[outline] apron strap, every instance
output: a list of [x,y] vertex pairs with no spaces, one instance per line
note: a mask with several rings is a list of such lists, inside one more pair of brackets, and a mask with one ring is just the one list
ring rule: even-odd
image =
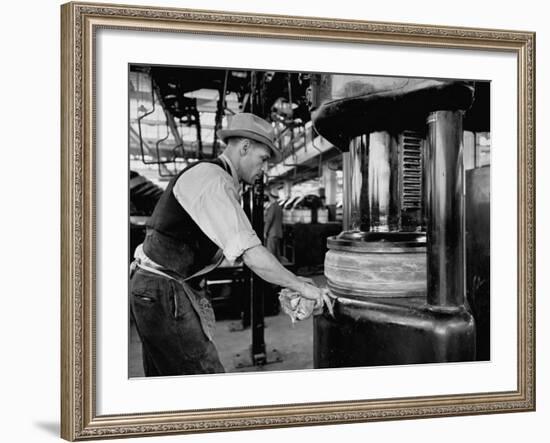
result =
[[131,263],[130,272],[131,277],[136,266],[149,272],[176,280],[180,282],[185,282],[208,273],[220,265],[223,260],[223,253],[222,249],[218,249],[215,254],[211,263],[193,274],[184,278],[179,274],[171,270],[166,269],[154,263],[143,254],[142,245],[138,245],[134,254],[134,261]]

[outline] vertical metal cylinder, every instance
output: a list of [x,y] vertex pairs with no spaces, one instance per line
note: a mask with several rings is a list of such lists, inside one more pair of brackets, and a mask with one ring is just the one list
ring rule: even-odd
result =
[[350,218],[351,214],[351,178],[350,153],[345,151],[342,155],[343,159],[343,182],[342,203],[343,231],[349,231],[351,226],[351,222]]
[[431,193],[430,178],[430,168],[431,162],[429,144],[429,134],[428,139],[424,140],[421,145],[422,161],[423,168],[422,169],[422,187],[423,191],[422,196],[422,215],[421,230],[425,233],[427,230],[429,215],[429,208],[428,201],[430,197]]
[[427,153],[428,195],[426,200],[428,221],[427,232],[428,269],[427,276],[427,304],[437,307],[450,308],[462,306],[464,301],[464,186],[462,148],[463,129],[462,124],[462,111],[437,111],[430,114],[427,121],[428,127]]
[[[251,354],[252,360],[255,365],[260,365],[265,364],[265,360],[264,317],[264,290],[265,288],[264,281],[254,273],[251,273],[251,290],[250,294],[251,306],[251,327],[252,339]],[[259,176],[251,189],[252,193],[252,215],[251,219],[252,225],[257,235],[262,238],[264,227],[263,204],[264,191],[263,176]]]
[[322,174],[322,181],[325,192],[326,204],[329,205],[335,205],[336,201],[337,182],[335,170],[331,169],[329,163],[325,163],[323,166]]
[[366,135],[362,135],[350,140],[349,153],[344,156],[343,204],[344,218],[344,231],[368,231],[369,224],[368,195],[368,140]]
[[387,131],[371,133],[369,137],[369,150],[368,173],[369,184],[368,191],[368,196],[370,212],[370,230],[373,232],[389,232],[389,226],[390,207],[391,193],[391,173],[390,158],[391,136]]

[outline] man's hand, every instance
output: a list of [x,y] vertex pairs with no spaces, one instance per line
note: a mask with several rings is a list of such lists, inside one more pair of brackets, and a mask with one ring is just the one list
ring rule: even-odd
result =
[[301,276],[297,276],[298,279],[303,282],[307,283],[311,285],[315,285],[314,281],[310,278]]
[[[315,302],[313,308],[313,314],[316,315],[323,313],[323,306],[326,305],[331,316],[335,316],[334,315],[333,307],[334,303],[329,297],[327,288],[323,289],[313,286],[313,282],[311,279],[306,279],[302,277],[297,277],[305,282],[305,286],[309,287],[313,287],[314,291],[313,295],[309,292],[301,292],[300,295],[305,299],[309,301],[313,300]],[[309,291],[308,287],[305,291]],[[312,284],[308,284],[310,281]]]
[[[317,287],[312,284],[303,281],[303,285],[299,292],[301,296],[307,299],[314,301],[314,309],[317,310],[318,308],[323,306],[323,302],[322,293],[321,289]],[[302,280],[304,278],[298,277]],[[309,278],[309,280],[313,283]]]
[[280,293],[279,298],[283,311],[291,317],[292,322],[304,320],[308,318],[312,315],[316,301],[312,299],[304,297],[301,293],[284,288]]

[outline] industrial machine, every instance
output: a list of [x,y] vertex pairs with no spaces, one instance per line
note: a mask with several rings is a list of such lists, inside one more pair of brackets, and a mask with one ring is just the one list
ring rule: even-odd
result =
[[[489,116],[488,100],[476,100],[476,93],[486,99],[488,86],[462,81],[331,75],[313,78],[313,121],[316,131],[344,152],[343,232],[328,239],[325,270],[330,296],[335,302],[334,318],[326,312],[315,318],[314,365],[318,368],[470,361],[477,359],[476,318],[468,303],[466,277],[466,247],[465,180],[463,156],[463,136],[465,124],[488,126]],[[489,281],[487,260],[483,269],[483,281]],[[484,205],[486,225],[488,230],[488,205]],[[486,309],[482,314],[484,323],[488,325]],[[487,343],[488,329],[480,341]],[[487,245],[477,245],[486,252]]]

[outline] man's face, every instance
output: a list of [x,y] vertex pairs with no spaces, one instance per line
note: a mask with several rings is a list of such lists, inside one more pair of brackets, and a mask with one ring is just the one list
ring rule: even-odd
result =
[[271,155],[271,152],[269,148],[262,144],[249,140],[248,148],[245,150],[241,159],[241,166],[242,180],[249,184],[253,184],[257,178],[261,176],[264,168]]

